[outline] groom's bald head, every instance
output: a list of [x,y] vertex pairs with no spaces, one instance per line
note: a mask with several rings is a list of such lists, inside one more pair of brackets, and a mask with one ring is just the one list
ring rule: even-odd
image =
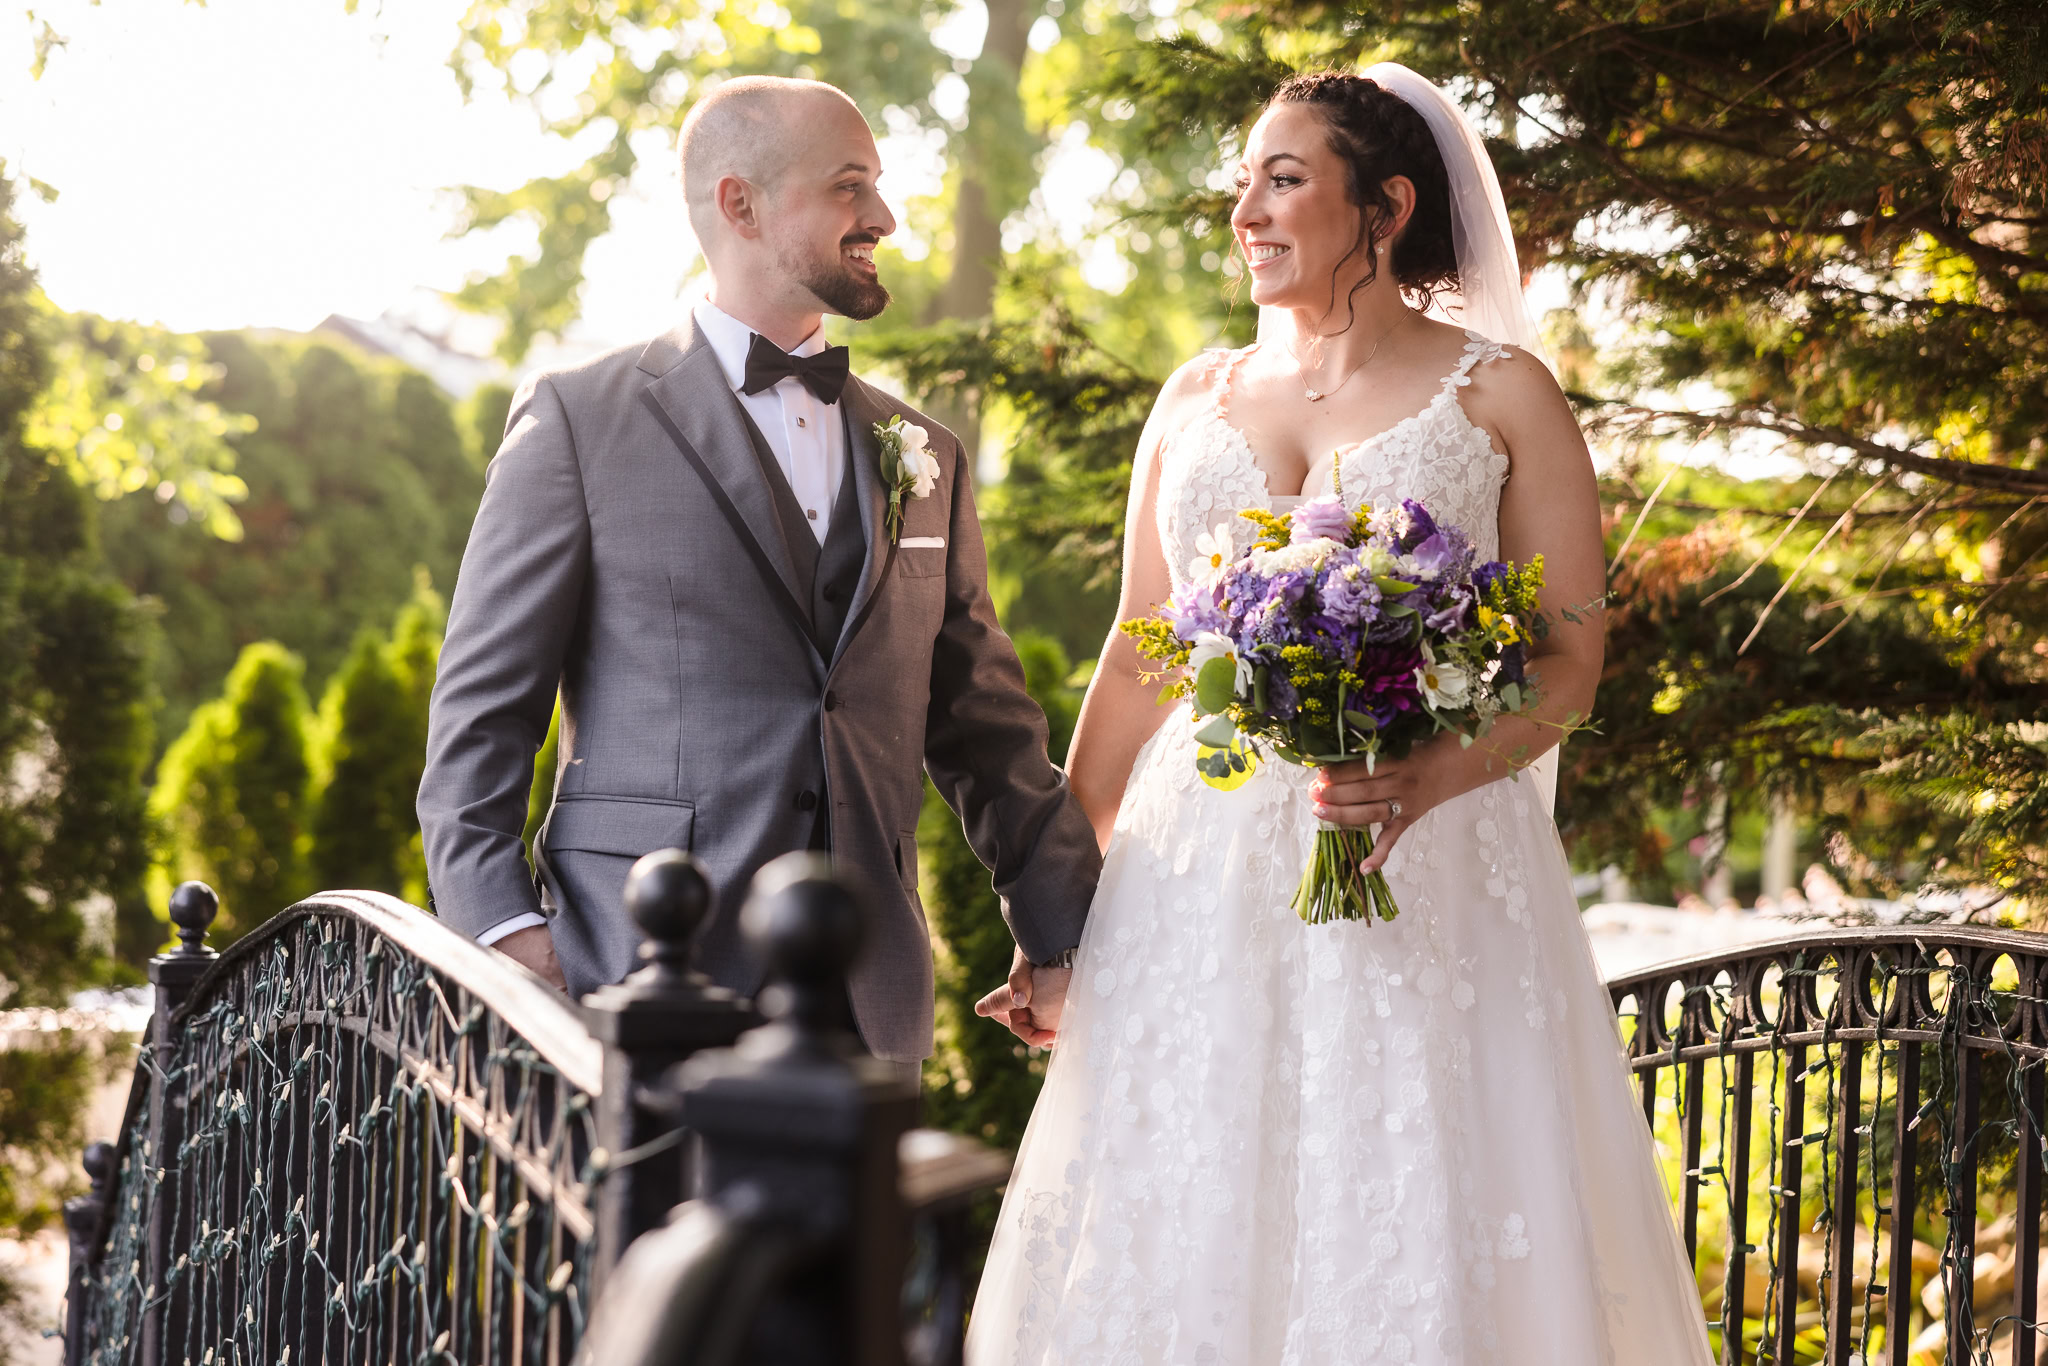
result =
[[722,177],[736,176],[766,191],[773,191],[792,165],[802,142],[801,129],[816,125],[819,115],[862,118],[850,98],[833,85],[815,81],[765,76],[746,76],[728,79],[693,106],[683,123],[680,138],[682,177],[690,221],[701,244],[709,245],[717,222],[716,189]]
[[681,132],[682,176],[691,222],[719,299],[747,298],[760,316],[781,311],[795,325],[824,311],[866,320],[889,302],[873,260],[875,245],[895,229],[895,221],[875,185],[881,171],[875,138],[858,108],[837,88],[819,82],[766,77],[741,77],[726,81],[691,108]]

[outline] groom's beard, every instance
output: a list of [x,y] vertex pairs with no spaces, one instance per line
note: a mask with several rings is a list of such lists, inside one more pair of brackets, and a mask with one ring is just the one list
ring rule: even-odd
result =
[[[890,292],[876,279],[869,279],[855,273],[842,257],[836,256],[829,262],[812,259],[807,261],[792,260],[785,256],[783,262],[797,281],[812,293],[829,311],[856,321],[865,321],[880,314],[891,301]],[[850,240],[842,245],[873,245],[872,240]]]

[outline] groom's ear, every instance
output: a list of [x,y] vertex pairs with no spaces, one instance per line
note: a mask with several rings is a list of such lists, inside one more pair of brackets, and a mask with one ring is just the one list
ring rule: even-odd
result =
[[729,174],[719,178],[713,189],[714,206],[719,220],[736,235],[749,240],[757,239],[762,233],[763,196],[761,188],[739,176]]

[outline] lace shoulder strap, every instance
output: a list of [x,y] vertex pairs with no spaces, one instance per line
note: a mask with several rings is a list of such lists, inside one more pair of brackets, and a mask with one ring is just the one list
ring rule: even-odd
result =
[[1465,334],[1468,339],[1457,367],[1444,379],[1442,393],[1453,394],[1456,389],[1470,384],[1472,370],[1481,364],[1506,357],[1509,353],[1507,347],[1467,328]]
[[1209,352],[1210,363],[1205,373],[1205,383],[1214,395],[1214,409],[1217,415],[1227,421],[1231,388],[1236,372],[1256,347],[1255,343],[1240,350],[1214,349]]

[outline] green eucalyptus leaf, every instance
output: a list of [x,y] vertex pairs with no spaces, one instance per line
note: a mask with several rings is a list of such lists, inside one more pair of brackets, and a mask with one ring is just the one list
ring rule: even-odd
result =
[[1206,715],[1213,715],[1225,711],[1235,699],[1235,663],[1227,658],[1214,658],[1205,663],[1196,675],[1195,692],[1197,710]]
[[1236,736],[1236,726],[1227,715],[1217,715],[1195,732],[1194,738],[1198,744],[1213,748],[1221,749],[1229,745]]

